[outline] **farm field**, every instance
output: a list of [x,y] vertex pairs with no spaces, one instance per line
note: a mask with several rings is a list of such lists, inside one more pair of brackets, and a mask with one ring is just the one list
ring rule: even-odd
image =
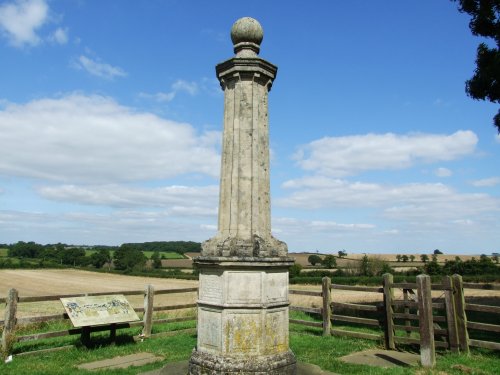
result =
[[[21,296],[33,296],[90,293],[95,292],[114,292],[128,290],[143,290],[147,284],[151,284],[157,289],[171,289],[197,287],[198,282],[191,280],[165,279],[110,274],[68,269],[15,270],[0,270],[0,297],[5,298],[10,288],[16,288]],[[19,304],[19,316],[27,316],[63,312],[62,304],[58,301],[50,302],[23,303]],[[183,294],[164,295],[158,296],[157,300],[160,304],[169,305],[188,303],[194,303],[196,299],[196,293],[181,293]],[[144,299],[140,296],[128,296],[127,298],[133,307],[141,307]],[[0,317],[4,314],[4,308],[3,303],[0,307]]]
[[[20,296],[30,296],[90,293],[95,292],[114,292],[128,290],[142,290],[146,285],[151,284],[157,289],[171,289],[197,287],[198,281],[188,280],[152,278],[101,273],[69,269],[42,269],[40,270],[0,270],[0,297],[5,297],[10,288],[17,288]],[[19,305],[19,316],[26,316],[62,312],[62,306],[59,301],[51,302],[23,303]],[[352,291],[334,290],[332,295],[335,302],[372,302],[381,301],[383,294]],[[179,294],[156,296],[158,303],[165,305],[192,303],[196,302],[196,293],[183,293]],[[290,295],[290,301],[292,305],[321,307],[321,298],[295,295]],[[468,298],[492,298],[500,300],[500,290],[486,290],[466,289],[465,293]],[[321,285],[291,285],[290,289],[321,291]],[[127,298],[135,308],[143,306],[143,300],[141,296],[128,296]],[[3,316],[3,304],[0,308],[0,316]],[[439,297],[439,292],[436,292],[435,297]]]

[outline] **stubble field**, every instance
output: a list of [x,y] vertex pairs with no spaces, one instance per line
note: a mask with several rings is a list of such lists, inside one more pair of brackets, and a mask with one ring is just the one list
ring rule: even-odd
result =
[[[166,279],[130,276],[100,273],[69,269],[59,270],[42,269],[44,270],[0,270],[0,298],[6,297],[9,288],[16,288],[21,296],[34,296],[89,293],[96,292],[105,292],[114,293],[127,290],[143,290],[147,284],[152,284],[156,290],[197,287],[199,282],[190,280]],[[48,302],[24,303],[19,304],[19,316],[25,316],[42,315],[63,312],[62,304],[58,301]],[[382,300],[382,294],[364,292],[333,290],[332,298],[336,302],[373,302]],[[155,296],[155,304],[170,305],[194,303],[197,297],[197,292],[166,295]],[[290,299],[291,305],[321,307],[321,298],[296,295],[291,294]],[[480,290],[466,289],[465,294],[470,298],[489,298],[500,299],[500,290]],[[291,285],[290,289],[321,291],[321,285]],[[141,307],[144,299],[140,296],[127,296],[127,298],[134,307]],[[0,307],[0,317],[3,317],[3,303]],[[435,292],[433,297],[439,297],[440,292]],[[396,298],[400,297],[396,291]]]

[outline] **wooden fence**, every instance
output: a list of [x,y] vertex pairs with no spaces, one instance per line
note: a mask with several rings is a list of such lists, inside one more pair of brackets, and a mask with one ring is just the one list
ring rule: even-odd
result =
[[[460,275],[443,277],[441,283],[432,284],[429,275],[418,275],[415,283],[394,283],[392,274],[384,274],[382,287],[352,286],[333,284],[329,278],[323,278],[322,292],[290,290],[290,294],[322,297],[322,308],[290,306],[291,310],[321,315],[322,322],[293,319],[289,322],[316,327],[322,327],[324,335],[334,335],[383,341],[387,349],[396,349],[396,344],[415,344],[420,346],[422,366],[431,367],[435,364],[435,347],[442,348],[455,352],[468,352],[471,346],[500,350],[500,343],[469,338],[469,330],[478,330],[490,332],[500,332],[500,325],[468,321],[466,313],[472,311],[491,314],[500,314],[500,307],[465,303],[464,287],[476,289],[500,289],[500,286],[492,284],[477,284],[463,283]],[[335,290],[344,290],[383,294],[382,302],[371,304],[349,303],[335,302]],[[337,321],[374,328],[378,327],[381,334],[334,328]],[[400,290],[403,298],[395,299],[395,290]],[[431,291],[438,291],[441,296],[432,298]]]
[[[500,325],[467,320],[467,312],[476,312],[493,315],[493,322],[496,315],[500,315],[500,307],[465,303],[464,288],[477,289],[500,289],[500,285],[463,283],[461,276],[444,277],[441,283],[431,284],[429,275],[419,275],[415,283],[394,283],[392,275],[386,273],[381,287],[355,286],[332,284],[330,278],[323,278],[322,291],[312,291],[290,290],[289,294],[320,297],[322,301],[322,308],[294,306],[290,306],[291,310],[300,311],[321,316],[321,321],[311,321],[290,319],[290,323],[322,328],[323,334],[383,341],[387,349],[396,349],[396,344],[415,344],[420,346],[422,365],[433,366],[435,361],[435,347],[442,348],[457,352],[468,352],[470,346],[500,350],[500,343],[496,342],[469,338],[469,331],[500,332]],[[18,296],[16,289],[11,289],[7,298],[0,298],[0,303],[6,303],[5,318],[0,324],[3,328],[1,348],[3,352],[9,351],[15,343],[84,333],[81,328],[76,328],[50,332],[25,335],[15,335],[17,326],[34,323],[68,319],[67,313],[63,313],[41,316],[17,318],[17,303],[55,301],[61,298],[106,295],[111,293],[91,293],[87,294],[28,297]],[[194,320],[194,316],[177,318],[153,319],[153,312],[178,310],[197,307],[195,303],[163,306],[154,304],[154,295],[197,292],[199,288],[186,288],[155,291],[150,284],[143,290],[113,292],[113,294],[136,295],[144,295],[144,308],[135,308],[135,312],[143,312],[143,321],[104,326],[93,327],[93,331],[100,331],[143,326],[142,332],[138,338],[154,336],[151,332],[154,324],[178,322]],[[373,304],[347,303],[335,301],[335,290],[343,290],[382,294],[381,301]],[[370,333],[338,328],[339,322],[379,329],[379,333]],[[442,294],[437,298],[432,298],[431,291],[438,291]],[[395,290],[400,290],[402,297],[397,300]]]
[[[153,312],[169,311],[192,308],[198,306],[194,303],[188,304],[166,305],[154,305],[154,297],[159,295],[198,292],[198,287],[191,288],[154,290],[153,285],[147,285],[145,290],[119,291],[111,293],[105,292],[82,294],[41,296],[33,297],[27,297],[19,296],[16,289],[10,289],[7,298],[0,299],[0,303],[6,302],[5,319],[0,323],[3,327],[2,339],[0,348],[3,353],[9,353],[15,343],[79,334],[82,335],[88,335],[92,332],[105,331],[110,330],[112,337],[113,337],[117,329],[136,327],[143,326],[142,333],[134,339],[141,339],[157,335],[161,335],[166,333],[152,334],[153,324],[169,323],[195,320],[196,316],[190,316],[175,318],[153,319]],[[56,331],[32,334],[28,335],[16,335],[16,327],[35,323],[46,322],[69,319],[68,315],[64,313],[53,314],[49,315],[17,318],[17,309],[18,303],[37,302],[57,301],[61,298],[95,296],[109,295],[110,294],[120,294],[128,296],[139,295],[144,295],[144,307],[135,308],[134,310],[139,313],[143,313],[143,317],[142,321],[126,323],[121,323],[92,327],[90,329],[82,328],[74,328]],[[62,348],[56,348],[37,351],[38,352],[55,350],[59,350]]]

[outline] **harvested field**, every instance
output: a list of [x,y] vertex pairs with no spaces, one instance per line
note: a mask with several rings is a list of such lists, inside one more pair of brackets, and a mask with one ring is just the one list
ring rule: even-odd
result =
[[[157,289],[172,289],[194,287],[198,286],[198,282],[190,280],[165,279],[119,275],[67,269],[63,270],[45,270],[0,270],[0,296],[5,297],[10,288],[17,288],[20,296],[31,296],[90,293],[95,292],[107,292],[111,293],[127,290],[142,290],[146,285],[151,284]],[[25,316],[41,315],[64,312],[60,301],[48,302],[24,303],[19,304],[19,316]],[[382,301],[382,294],[352,291],[333,290],[332,297],[334,302],[356,302],[360,303]],[[192,303],[196,302],[196,293],[181,293],[183,294],[163,295],[155,296],[155,303],[163,305],[171,305]],[[496,299],[500,301],[500,290],[487,290],[465,289],[466,299]],[[297,295],[290,295],[290,301],[293,305],[321,307],[321,298]],[[302,290],[321,291],[321,285],[291,285],[289,289]],[[143,296],[128,296],[127,298],[134,307],[143,307]],[[396,298],[402,298],[402,291],[396,291]],[[0,306],[0,317],[3,317],[3,310],[4,306]],[[434,296],[439,297],[442,292],[435,292]]]
[[[67,269],[59,270],[45,270],[0,270],[0,296],[5,297],[10,288],[16,288],[21,296],[33,296],[89,293],[96,292],[107,292],[111,294],[118,291],[131,290],[143,290],[147,284],[152,284],[156,290],[197,287],[198,282],[190,280],[165,279],[119,275]],[[27,316],[64,312],[61,302],[54,302],[46,302],[24,303],[19,304],[19,316]],[[196,299],[196,293],[181,293],[183,294],[161,295],[156,297],[155,302],[164,305],[169,305],[194,303]],[[135,307],[143,307],[143,296],[126,296],[130,303]],[[0,308],[0,316],[3,317],[3,304]]]

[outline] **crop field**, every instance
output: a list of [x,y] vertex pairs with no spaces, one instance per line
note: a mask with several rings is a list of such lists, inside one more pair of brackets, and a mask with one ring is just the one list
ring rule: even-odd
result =
[[[5,298],[10,288],[16,288],[21,296],[33,296],[89,293],[94,292],[107,292],[111,294],[119,291],[144,289],[146,285],[151,284],[157,289],[172,289],[194,287],[198,287],[198,280],[165,279],[101,273],[70,269],[42,269],[40,270],[0,270],[0,296]],[[19,305],[19,316],[26,316],[62,312],[62,306],[59,301],[51,302],[23,303]],[[334,290],[332,295],[334,302],[356,302],[360,303],[381,301],[383,294],[352,291]],[[163,295],[157,296],[157,302],[164,305],[168,305],[192,303],[196,302],[196,293],[181,293],[183,294]],[[486,290],[466,289],[466,297],[475,299],[482,298],[500,300],[500,290]],[[295,295],[290,295],[290,301],[292,305],[321,307],[321,298]],[[291,285],[291,289],[318,291],[322,290],[320,285]],[[143,305],[143,300],[141,296],[127,296],[128,299],[135,308]],[[3,316],[3,306],[0,306],[0,316]],[[439,292],[436,292],[435,297],[439,297]]]
[[[34,296],[89,293],[96,292],[107,292],[111,294],[119,291],[144,289],[146,285],[151,284],[157,289],[171,289],[197,287],[198,281],[141,277],[101,273],[69,269],[13,270],[8,269],[0,271],[0,297],[6,297],[9,289],[16,288],[21,296]],[[63,312],[62,304],[58,301],[52,302],[20,303],[18,312],[20,316],[30,316],[42,314]],[[189,303],[194,303],[196,299],[196,293],[181,293],[183,294],[162,295],[157,297],[157,301],[163,305],[169,305]],[[140,307],[144,304],[141,296],[128,296],[127,298],[134,307]],[[5,313],[3,304],[0,308],[0,317]]]

